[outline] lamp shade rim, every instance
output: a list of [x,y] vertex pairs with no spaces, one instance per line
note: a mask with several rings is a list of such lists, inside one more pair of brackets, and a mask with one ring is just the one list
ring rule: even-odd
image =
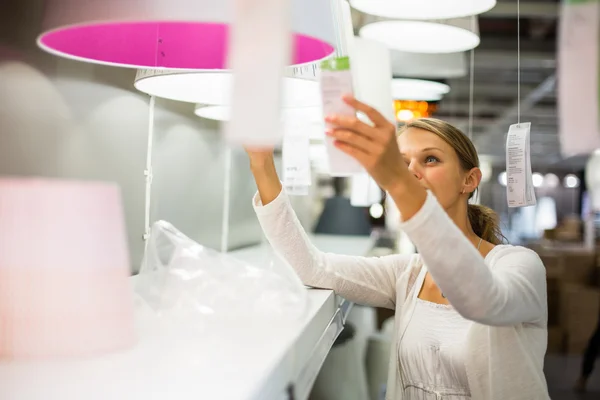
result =
[[352,7],[361,12],[378,17],[394,19],[415,20],[449,19],[467,17],[484,13],[496,6],[497,0],[466,0],[450,2],[447,0],[420,0],[398,1],[376,0],[349,0]]

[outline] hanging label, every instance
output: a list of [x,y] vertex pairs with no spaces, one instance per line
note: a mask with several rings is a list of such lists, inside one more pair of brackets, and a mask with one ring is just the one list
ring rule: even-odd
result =
[[230,32],[228,63],[233,72],[233,89],[231,95],[231,119],[226,125],[226,137],[230,143],[263,147],[271,147],[281,142],[281,107],[283,88],[283,79],[285,68],[292,62],[291,0],[260,0],[256,1],[237,0],[233,2],[233,21]]
[[531,123],[526,123],[514,124],[510,126],[507,137],[506,148],[507,197],[508,207],[524,207],[536,204],[535,192],[533,184],[530,154],[530,135]]
[[380,188],[374,180],[366,173],[362,173],[351,176],[351,205],[355,207],[369,207],[374,204],[381,202],[382,198],[382,193]]
[[283,184],[289,195],[307,195],[309,186],[311,185],[311,174],[309,153],[310,149],[310,140],[308,130],[300,126],[287,126],[285,130],[282,149],[283,177]]
[[[342,57],[324,60],[321,64],[321,68],[320,83],[324,116],[333,115],[352,116],[356,116],[356,111],[342,100],[342,95],[353,94],[353,79],[350,67],[350,62],[348,57]],[[364,171],[361,165],[353,158],[335,147],[333,138],[326,136],[326,145],[331,176],[341,177],[350,176]],[[326,128],[333,128],[333,125],[327,123]]]

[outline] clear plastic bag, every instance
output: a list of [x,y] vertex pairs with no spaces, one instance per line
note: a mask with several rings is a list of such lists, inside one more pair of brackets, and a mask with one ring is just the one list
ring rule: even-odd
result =
[[184,323],[188,326],[203,327],[226,321],[234,322],[247,321],[265,323],[297,320],[303,317],[307,307],[307,291],[291,267],[267,248],[263,249],[266,262],[261,265],[251,265],[230,255],[221,253],[201,245],[187,237],[168,222],[158,221],[153,225],[139,274],[136,278],[135,289],[136,293],[143,302],[144,313],[152,312],[163,320]]

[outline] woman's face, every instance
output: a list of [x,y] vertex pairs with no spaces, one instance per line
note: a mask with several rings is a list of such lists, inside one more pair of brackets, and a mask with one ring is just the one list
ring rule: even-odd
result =
[[409,128],[399,136],[398,141],[401,153],[409,169],[425,188],[431,190],[444,209],[448,210],[454,207],[460,199],[465,199],[461,196],[461,192],[465,187],[465,173],[462,169],[457,154],[451,146],[435,134],[419,128]]

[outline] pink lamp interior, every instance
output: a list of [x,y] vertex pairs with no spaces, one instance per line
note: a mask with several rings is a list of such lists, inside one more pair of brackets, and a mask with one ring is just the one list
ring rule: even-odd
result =
[[[52,52],[65,56],[87,60],[91,62],[112,64],[130,67],[149,68],[161,67],[175,69],[226,69],[226,60],[228,44],[228,24],[179,22],[133,22],[131,23],[109,23],[66,27],[43,34],[39,41],[41,46]],[[294,35],[294,50],[293,65],[316,61],[329,55],[335,50],[331,45],[317,39],[303,35]]]

